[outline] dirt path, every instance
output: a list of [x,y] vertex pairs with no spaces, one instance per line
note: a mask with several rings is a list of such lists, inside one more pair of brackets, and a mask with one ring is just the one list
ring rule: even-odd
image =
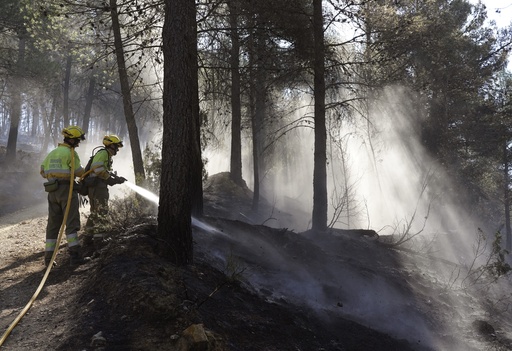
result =
[[[47,218],[45,202],[0,217],[0,307],[0,329],[2,336],[34,295],[43,277],[45,270],[43,263],[43,252],[45,240],[45,230]],[[55,349],[51,346],[66,332],[60,325],[63,319],[69,318],[65,314],[73,288],[80,277],[79,270],[71,271],[63,266],[53,269],[41,292],[27,313],[11,332],[4,344],[0,349],[12,351],[21,350],[48,350]],[[65,248],[61,248],[56,261],[63,264],[67,258]]]

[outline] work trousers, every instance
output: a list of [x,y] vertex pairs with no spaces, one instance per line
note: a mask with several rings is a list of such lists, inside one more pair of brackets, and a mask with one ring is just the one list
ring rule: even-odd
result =
[[[63,221],[67,205],[70,187],[66,181],[61,181],[58,186],[57,190],[48,193],[48,219],[46,231],[46,242],[45,251],[50,252],[55,250],[57,238]],[[79,202],[77,193],[73,191],[69,206],[69,211],[65,225],[66,225],[65,232],[69,249],[72,250],[79,247],[78,234],[77,234],[80,228],[80,223]]]
[[99,180],[95,186],[91,186],[88,190],[88,194],[90,205],[90,214],[87,220],[86,225],[86,229],[87,233],[97,234],[105,232],[106,226],[108,223],[107,217],[108,213],[108,209],[109,193],[108,187],[104,180]]

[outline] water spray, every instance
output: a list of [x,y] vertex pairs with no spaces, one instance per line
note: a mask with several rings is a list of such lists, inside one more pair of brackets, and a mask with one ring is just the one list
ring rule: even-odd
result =
[[[128,181],[125,181],[123,184],[127,186],[134,191],[143,197],[152,202],[158,205],[159,203],[159,196],[146,189],[143,188]],[[196,218],[192,217],[191,220],[193,226],[197,227],[209,232],[214,233],[222,233],[213,227],[196,219]]]
[[125,181],[123,184],[127,186],[140,195],[150,201],[158,205],[159,203],[159,197],[155,194],[146,189],[143,188],[128,181]]

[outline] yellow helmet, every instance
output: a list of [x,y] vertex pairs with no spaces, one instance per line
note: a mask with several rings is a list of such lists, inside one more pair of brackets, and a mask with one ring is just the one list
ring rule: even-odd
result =
[[76,126],[70,126],[62,130],[62,134],[65,138],[72,139],[76,139],[85,140],[85,134],[83,130],[80,127]]
[[111,145],[114,145],[119,147],[123,147],[123,142],[117,135],[111,134],[109,135],[104,136],[103,140],[103,144],[107,147]]

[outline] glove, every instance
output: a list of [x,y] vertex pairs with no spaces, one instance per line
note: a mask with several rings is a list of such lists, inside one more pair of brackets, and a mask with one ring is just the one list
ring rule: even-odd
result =
[[105,181],[108,186],[112,186],[118,183],[116,183],[116,178],[112,176],[105,180]]
[[116,176],[116,184],[121,184],[125,182],[126,180],[127,182],[127,179],[123,177],[119,176]]
[[106,181],[107,185],[112,186],[117,184],[121,184],[124,183],[127,179],[123,177],[117,176],[116,174],[112,174]]

